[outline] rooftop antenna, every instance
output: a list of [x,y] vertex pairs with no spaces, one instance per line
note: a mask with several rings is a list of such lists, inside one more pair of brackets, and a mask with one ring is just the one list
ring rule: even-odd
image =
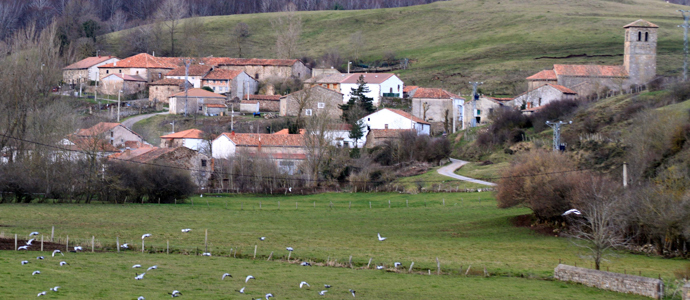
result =
[[688,10],[677,10],[683,15],[684,19],[684,24],[682,25],[678,25],[678,27],[682,27],[684,30],[684,55],[683,76],[683,81],[687,81],[688,56],[688,29],[690,26],[689,22],[690,16],[690,15],[689,15],[685,13],[690,13],[690,11]]

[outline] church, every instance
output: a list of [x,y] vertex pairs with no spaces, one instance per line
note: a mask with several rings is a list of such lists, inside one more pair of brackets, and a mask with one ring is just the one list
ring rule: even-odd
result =
[[561,95],[552,91],[560,91],[571,96],[575,93],[579,97],[588,96],[606,90],[619,91],[628,89],[633,86],[645,85],[656,77],[656,60],[657,32],[658,26],[650,22],[640,19],[625,26],[624,60],[622,65],[613,66],[607,65],[576,65],[554,64],[552,70],[544,70],[526,78],[528,85],[528,91],[514,99],[514,105],[530,108],[535,108],[547,104],[552,101],[561,100]]

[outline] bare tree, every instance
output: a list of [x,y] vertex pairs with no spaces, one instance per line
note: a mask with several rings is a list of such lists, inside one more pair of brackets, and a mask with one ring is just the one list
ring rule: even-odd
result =
[[242,46],[245,41],[250,34],[249,29],[249,25],[243,22],[240,22],[235,26],[232,37],[235,41],[237,47],[238,53],[238,57],[242,59]]
[[127,22],[127,14],[125,13],[121,10],[117,10],[108,21],[111,31],[116,32],[114,31],[119,31],[125,29],[125,26]]
[[[302,20],[300,16],[296,15],[295,11],[293,10],[287,10],[286,13],[271,21],[272,28],[276,33],[276,54],[278,58],[285,59],[296,57],[299,44],[298,44],[302,29]],[[288,6],[288,9],[292,9],[292,6]]]
[[581,256],[593,260],[596,270],[600,269],[601,263],[610,250],[626,246],[629,241],[624,234],[625,222],[622,212],[622,188],[605,177],[592,175],[578,187],[573,205],[580,211],[581,215],[573,213],[566,216],[572,224],[567,235],[572,239],[574,245],[586,250],[587,254]]
[[181,19],[187,16],[188,12],[188,8],[184,0],[167,0],[161,4],[156,12],[155,16],[158,21],[163,23],[166,28],[167,28],[170,35],[171,45],[171,56],[175,57],[175,41],[174,37],[175,31]]
[[330,154],[329,147],[330,149],[334,138],[330,133],[333,129],[334,121],[328,112],[337,108],[327,103],[326,107],[315,111],[312,115],[306,118],[305,123],[305,127],[304,142],[307,153],[306,158],[306,166],[309,172],[311,182],[319,182],[314,180],[319,179],[319,175],[323,169]]

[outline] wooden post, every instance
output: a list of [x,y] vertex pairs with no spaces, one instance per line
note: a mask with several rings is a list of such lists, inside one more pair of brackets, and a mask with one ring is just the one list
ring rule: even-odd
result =
[[287,259],[289,263],[291,255],[291,251],[289,251],[288,259]]
[[169,240],[167,240],[166,243],[166,254],[169,254]]
[[409,268],[408,273],[412,273],[411,272],[413,268],[414,262],[411,262],[411,264]]
[[116,243],[117,251],[119,254],[120,250],[119,237],[116,237]]
[[278,209],[280,209],[280,201],[278,201]]
[[208,238],[208,229],[205,229],[205,252],[208,252],[207,240]]
[[15,251],[17,251],[18,247],[17,234],[15,234]]
[[53,242],[54,232],[54,226],[52,226],[51,235],[50,243],[51,242]]
[[260,210],[262,208],[262,204],[260,200]]
[[351,200],[349,203],[348,209],[352,208],[351,207]]
[[428,275],[431,275],[431,272],[429,268],[428,271]]
[[352,256],[351,254],[349,258],[349,263],[351,269],[353,267],[352,262]]
[[41,250],[43,253],[44,249],[44,237],[45,236],[41,235]]
[[67,234],[66,239],[66,252],[69,252],[69,237]]
[[273,251],[272,251],[269,256],[267,260],[268,261],[270,261],[272,259]]
[[437,275],[440,275],[441,269],[440,267],[440,263],[438,257],[436,257],[437,267]]
[[369,202],[370,206],[370,210],[372,208],[371,201]]
[[391,206],[391,202],[392,201],[388,200],[389,208],[390,210]]
[[258,245],[255,244],[255,246],[253,258],[254,260],[256,257],[257,249]]
[[373,258],[370,258],[368,264],[367,265],[367,269],[371,268],[370,267],[371,262]]
[[445,206],[445,200],[443,197],[442,202],[443,200],[443,206]]
[[467,276],[471,268],[471,265],[469,265],[468,268],[465,273],[465,276]]
[[92,245],[92,253],[95,252],[95,236],[92,236],[91,247]]
[[145,245],[145,241],[146,240],[142,239],[142,244],[141,251],[143,255],[144,253]]

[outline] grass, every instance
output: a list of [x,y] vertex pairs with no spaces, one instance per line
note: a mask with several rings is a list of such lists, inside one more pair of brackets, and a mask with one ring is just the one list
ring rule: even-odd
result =
[[456,180],[440,174],[436,171],[441,167],[436,167],[421,175],[400,178],[396,180],[391,184],[396,185],[402,185],[402,189],[407,192],[417,192],[420,187],[426,190],[436,190],[441,184],[441,190],[450,190],[454,191],[457,189],[461,190],[466,189],[477,189],[486,188],[485,185]]
[[[360,49],[365,61],[380,59],[387,51],[395,53],[397,58],[411,58],[411,68],[397,71],[406,84],[444,88],[467,95],[472,90],[467,81],[483,81],[482,92],[505,95],[513,95],[526,88],[524,78],[555,64],[604,64],[621,65],[623,60],[624,25],[641,18],[659,25],[657,70],[659,74],[677,76],[682,70],[682,32],[675,26],[683,20],[676,11],[685,7],[656,0],[637,0],[615,1],[593,0],[569,1],[560,0],[492,1],[463,1],[455,0],[410,7],[372,10],[298,12],[304,23],[297,56],[307,55],[318,60],[327,50],[335,49],[344,57],[351,58],[355,48],[350,41],[352,33],[361,31],[366,43]],[[242,50],[250,57],[275,58],[275,33],[269,22],[283,13],[260,14],[204,17],[195,22],[181,23],[202,23],[201,27],[192,31],[194,43],[203,45],[196,50],[199,56],[237,56],[236,48],[229,36],[237,23],[244,22],[249,25],[251,34]],[[107,35],[106,41],[111,51],[118,53],[124,31]],[[614,55],[610,57],[577,57],[565,59],[549,59],[540,57],[560,57],[584,53],[591,55]],[[190,45],[181,28],[176,35],[177,45]],[[156,49],[156,53],[164,53],[166,49]]]
[[[510,165],[510,163],[506,161],[487,165],[482,165],[482,163],[476,162],[471,162],[466,164],[460,168],[456,169],[455,173],[459,175],[477,179],[490,178],[495,178],[500,177],[501,173],[504,169]],[[496,180],[490,180],[493,181],[498,181]]]

